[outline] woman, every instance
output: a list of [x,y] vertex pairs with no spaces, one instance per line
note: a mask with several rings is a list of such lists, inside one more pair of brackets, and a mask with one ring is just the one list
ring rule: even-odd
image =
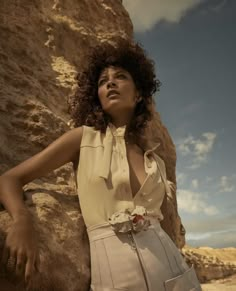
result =
[[0,200],[13,218],[13,224],[7,236],[2,262],[6,264],[9,259],[16,261],[16,273],[20,272],[25,263],[25,278],[27,282],[36,270],[39,262],[37,240],[29,214],[22,200],[22,187],[29,182],[68,162],[73,162],[76,172],[80,203],[90,242],[92,276],[90,289],[94,291],[103,290],[157,291],[172,290],[185,291],[201,289],[193,269],[187,266],[175,245],[161,228],[159,222],[164,218],[160,209],[166,193],[170,195],[164,163],[154,151],[159,147],[145,138],[145,129],[148,123],[153,117],[153,101],[152,96],[161,84],[155,77],[153,62],[148,59],[140,46],[123,41],[116,49],[107,43],[95,49],[89,58],[87,68],[78,77],[78,87],[70,102],[71,113],[76,127],[62,136],[40,153],[5,173],[0,179]]

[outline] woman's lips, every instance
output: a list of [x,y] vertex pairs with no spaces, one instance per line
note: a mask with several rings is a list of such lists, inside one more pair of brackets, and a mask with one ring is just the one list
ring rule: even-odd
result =
[[111,99],[118,96],[120,94],[116,93],[112,93],[114,94],[111,94],[107,97],[110,99]]
[[107,97],[108,98],[113,97],[119,95],[119,92],[115,90],[112,90],[108,92]]

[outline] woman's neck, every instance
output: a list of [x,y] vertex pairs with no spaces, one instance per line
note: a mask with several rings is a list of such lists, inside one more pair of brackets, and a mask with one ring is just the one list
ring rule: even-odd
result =
[[121,127],[126,125],[127,127],[128,128],[130,124],[131,120],[132,117],[119,116],[118,118],[111,118],[111,122],[116,128]]

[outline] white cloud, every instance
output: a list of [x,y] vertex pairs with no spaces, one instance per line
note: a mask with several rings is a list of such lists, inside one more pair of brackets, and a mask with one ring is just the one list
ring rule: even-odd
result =
[[222,230],[231,231],[229,230],[235,229],[236,231],[236,227],[235,223],[236,219],[236,214],[234,213],[230,215],[230,214],[219,213],[219,215],[215,216],[208,217],[207,219],[203,216],[199,216],[198,219],[197,219],[193,217],[192,218],[185,221],[183,219],[183,223],[187,231],[187,233],[194,233],[198,234],[199,233],[222,232]]
[[191,232],[186,234],[186,239],[189,240],[199,240],[208,238],[212,235],[209,233],[193,233]]
[[184,156],[189,154],[191,153],[190,149],[190,145],[193,144],[194,139],[192,138],[194,137],[190,136],[186,138],[178,142],[177,141],[178,148],[182,155],[184,155]]
[[227,0],[222,0],[224,1],[221,1],[214,6],[210,7],[210,10],[217,12],[220,12],[218,11],[222,10],[223,7],[227,4]]
[[218,209],[214,206],[213,205],[209,205],[204,199],[200,193],[189,190],[181,189],[180,188],[177,192],[177,196],[178,206],[179,209],[184,211],[184,212],[192,214],[203,213],[208,216],[210,216],[214,215],[218,213]]
[[204,210],[205,214],[209,216],[216,215],[218,213],[218,209],[214,206],[207,206],[207,203],[203,202],[204,204]]
[[192,182],[192,187],[195,189],[197,189],[199,184],[198,179],[193,179]]
[[151,0],[146,1],[142,0],[123,0],[123,6],[125,7],[129,14],[134,26],[134,30],[137,32],[144,32],[151,29],[155,24],[161,21],[165,21],[173,23],[178,23],[181,19],[181,18],[185,16],[187,12],[195,7],[200,3],[204,1],[202,0]]
[[204,155],[208,153],[211,150],[214,143],[215,137],[216,139],[216,135],[217,134],[208,132],[201,135],[205,138],[206,138],[206,141],[197,140],[195,143],[195,148],[197,156],[200,158]]
[[214,179],[212,177],[206,176],[206,182],[208,183],[212,181]]
[[236,237],[236,229],[231,229],[233,230],[218,232],[212,232],[205,234],[206,235],[202,234],[195,235],[191,233],[187,233],[186,238],[187,244],[189,244],[196,247],[201,246],[209,246],[213,248],[235,247]]
[[191,136],[191,135],[184,139],[179,140],[177,143],[177,148],[182,155],[185,156],[191,156],[193,157],[193,161],[190,167],[188,168],[194,169],[198,168],[201,164],[206,162],[207,160],[207,156],[211,151],[213,148],[214,143],[216,138],[216,134],[211,132],[207,132],[202,134],[201,138],[195,140],[193,136]]
[[233,192],[235,189],[235,185],[233,185],[234,176],[229,177],[225,176],[221,176],[219,185],[220,189],[220,192]]
[[231,214],[219,213],[218,215],[205,217],[204,215],[199,215],[196,220],[196,217],[192,217],[188,219],[182,219],[183,224],[186,230],[186,238],[187,244],[194,246],[203,246],[220,247],[224,247],[235,246],[236,240],[236,228],[235,224],[236,218],[236,213]]
[[186,176],[187,178],[186,174],[179,172],[177,172],[176,181],[177,179],[177,185],[179,185],[179,186],[184,184],[186,180]]

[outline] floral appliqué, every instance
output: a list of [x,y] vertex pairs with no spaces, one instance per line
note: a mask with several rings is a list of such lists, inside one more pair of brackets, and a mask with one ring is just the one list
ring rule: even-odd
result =
[[147,212],[145,208],[141,206],[136,206],[136,208],[132,211],[128,209],[123,210],[115,213],[109,218],[109,222],[115,232],[119,232],[124,233],[132,231],[137,232],[144,230],[147,230],[150,225],[150,221],[147,217]]

